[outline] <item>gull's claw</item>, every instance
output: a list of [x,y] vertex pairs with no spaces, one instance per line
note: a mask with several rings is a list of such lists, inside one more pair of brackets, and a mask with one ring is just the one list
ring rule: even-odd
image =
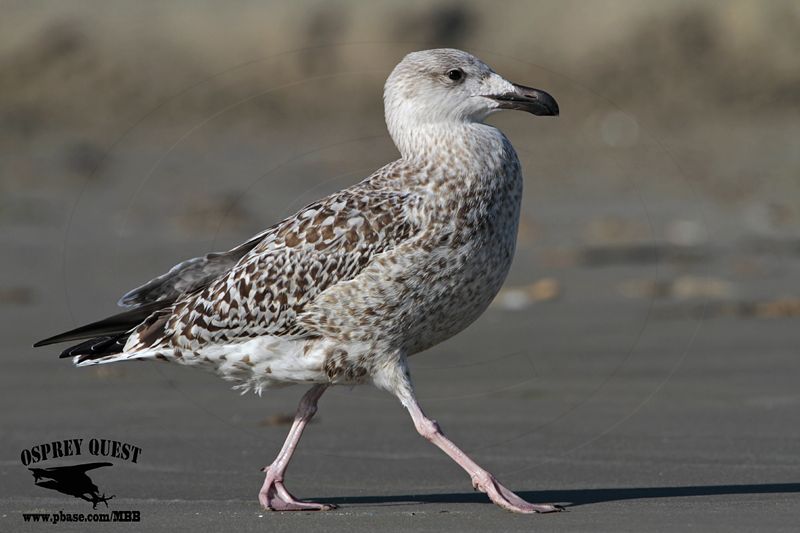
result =
[[550,504],[533,504],[526,501],[504,486],[493,476],[487,472],[474,476],[473,483],[474,488],[487,494],[492,501],[502,508],[512,512],[527,514],[538,513],[546,513],[559,512],[565,510],[561,506]]
[[265,467],[266,477],[263,485],[259,493],[259,500],[262,506],[265,510],[276,511],[325,511],[335,509],[336,505],[301,501],[295,498],[285,487],[282,480],[277,478],[276,474],[271,467]]

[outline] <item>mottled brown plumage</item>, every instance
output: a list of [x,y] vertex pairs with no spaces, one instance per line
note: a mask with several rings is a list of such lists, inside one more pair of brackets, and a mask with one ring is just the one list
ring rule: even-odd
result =
[[387,80],[384,99],[388,129],[402,156],[361,182],[311,204],[234,249],[186,261],[122,298],[122,305],[147,306],[153,311],[142,321],[133,322],[135,313],[105,323],[104,336],[67,350],[79,366],[135,359],[164,359],[181,364],[205,367],[247,391],[297,383],[315,384],[304,399],[284,449],[270,468],[259,498],[270,509],[320,509],[326,507],[297,501],[282,486],[283,471],[321,393],[331,384],[371,383],[396,395],[409,410],[419,431],[449,454],[471,474],[474,485],[506,509],[522,512],[544,512],[555,507],[531,505],[510,492],[448,441],[415,402],[406,359],[462,331],[485,310],[502,285],[513,259],[522,194],[522,176],[518,158],[510,142],[499,130],[483,123],[484,117],[498,109],[523,109],[536,114],[558,114],[557,104],[547,93],[509,83],[472,55],[456,50],[444,49],[408,54]]

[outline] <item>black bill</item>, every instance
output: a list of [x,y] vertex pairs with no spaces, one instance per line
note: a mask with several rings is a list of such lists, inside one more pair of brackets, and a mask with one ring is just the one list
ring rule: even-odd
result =
[[488,97],[497,101],[500,109],[524,110],[538,116],[559,116],[559,107],[556,101],[551,95],[544,91],[537,89],[514,84],[514,91],[497,95],[491,95]]

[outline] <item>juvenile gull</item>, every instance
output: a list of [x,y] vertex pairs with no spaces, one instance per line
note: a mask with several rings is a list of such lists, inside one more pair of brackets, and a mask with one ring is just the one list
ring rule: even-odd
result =
[[501,287],[513,260],[522,192],[520,161],[508,139],[496,128],[482,123],[487,116],[500,109],[524,110],[537,115],[558,115],[558,105],[548,93],[508,82],[474,56],[452,48],[411,52],[396,66],[385,84],[384,100],[387,128],[402,156],[363,181],[309,205],[229,252],[213,253],[178,264],[167,273],[126,294],[119,303],[129,311],[39,342],[36,346],[66,341],[84,340],[60,354],[82,366],[138,359],[159,359],[209,369],[244,391],[294,384],[312,384],[301,401],[287,438],[275,461],[268,467],[258,500],[270,510],[328,510],[334,506],[296,500],[284,487],[284,473],[307,423],[315,414],[320,396],[331,385],[368,383],[394,394],[408,410],[419,433],[456,461],[470,476],[474,487],[504,509],[524,513],[557,511],[557,506],[528,503],[505,487],[444,436],[436,422],[425,415],[415,398],[406,358],[454,336],[481,315]]

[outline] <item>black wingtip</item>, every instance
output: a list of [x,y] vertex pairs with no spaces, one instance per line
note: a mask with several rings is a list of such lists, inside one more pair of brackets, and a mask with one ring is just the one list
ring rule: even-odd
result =
[[76,333],[80,333],[81,328],[77,328],[76,330],[71,330],[36,342],[33,345],[34,348],[56,344],[69,341],[76,340],[80,338],[75,336]]
[[171,302],[159,301],[143,305],[106,318],[36,342],[33,346],[38,347],[64,342],[89,339],[102,336],[117,335],[128,331],[143,321],[154,312],[169,306]]
[[82,330],[89,329],[85,327],[78,328],[49,337],[38,341],[33,344],[33,347],[36,348],[69,341],[79,340],[85,337],[80,334]]
[[59,339],[63,334],[58,335],[41,340],[33,344],[33,347],[36,348],[49,345],[54,344],[61,342]]

